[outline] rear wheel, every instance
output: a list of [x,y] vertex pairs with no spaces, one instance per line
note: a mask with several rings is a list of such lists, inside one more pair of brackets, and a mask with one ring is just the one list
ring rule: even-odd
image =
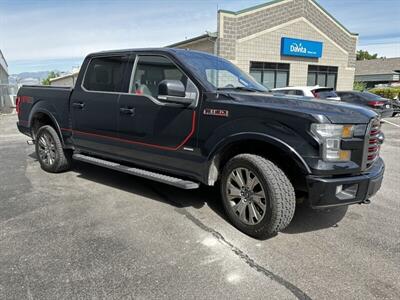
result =
[[39,129],[36,135],[36,140],[35,144],[37,157],[43,170],[53,173],[58,173],[69,169],[71,164],[72,158],[72,153],[68,150],[63,150],[61,141],[57,133],[53,127],[47,125],[40,128]]
[[296,203],[294,189],[289,180],[282,170],[270,161],[262,157],[249,154],[241,154],[231,159],[226,165],[223,171],[221,183],[221,191],[224,207],[229,218],[232,224],[245,233],[256,238],[264,238],[276,235],[280,231],[288,226],[293,217]]

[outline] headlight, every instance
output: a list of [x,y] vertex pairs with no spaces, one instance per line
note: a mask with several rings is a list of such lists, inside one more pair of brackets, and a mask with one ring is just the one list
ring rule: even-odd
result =
[[349,138],[353,137],[354,129],[354,125],[347,125],[325,124],[311,124],[311,130],[312,134],[321,142],[323,149],[323,153],[322,153],[324,161],[349,161],[351,157],[351,151],[345,150],[340,149],[341,141],[342,139]]

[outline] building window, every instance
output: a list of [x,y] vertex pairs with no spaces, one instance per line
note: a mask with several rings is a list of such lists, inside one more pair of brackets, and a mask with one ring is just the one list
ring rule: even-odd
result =
[[289,82],[289,74],[290,64],[280,63],[256,62],[250,62],[250,73],[254,79],[260,83],[268,88],[277,88],[284,87],[288,86]]
[[307,85],[309,86],[320,85],[318,86],[328,87],[336,89],[338,69],[338,67],[329,66],[309,65],[308,68],[308,72]]

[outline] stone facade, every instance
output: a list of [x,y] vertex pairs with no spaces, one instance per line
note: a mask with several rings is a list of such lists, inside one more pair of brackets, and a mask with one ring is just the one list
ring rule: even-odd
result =
[[[235,63],[245,71],[249,73],[250,61],[277,62],[290,63],[289,85],[307,85],[308,64],[338,67],[337,89],[351,89],[354,81],[354,70],[356,54],[357,35],[350,33],[312,0],[282,0],[237,13],[232,12],[220,11],[218,15],[218,38],[217,43],[218,55],[230,60]],[[282,37],[290,37],[309,40],[321,41],[324,45],[323,56],[319,59],[281,56],[280,50]]]
[[[215,39],[205,39],[203,35],[198,39],[191,39],[188,43],[183,42],[176,44],[181,48],[186,48],[214,53],[233,62],[246,72],[250,72],[250,61],[274,63],[290,63],[289,78],[289,85],[307,86],[308,66],[313,65],[329,66],[338,68],[337,82],[336,86],[338,90],[352,89],[354,80],[356,55],[357,35],[350,32],[337,21],[313,0],[277,0],[238,12],[218,11],[218,30]],[[323,52],[321,58],[308,58],[281,56],[281,37],[286,37],[323,42]]]
[[[354,74],[354,68],[348,68],[348,54],[320,32],[305,18],[291,21],[293,22],[274,29],[270,32],[261,33],[250,38],[246,38],[236,41],[236,47],[235,64],[248,73],[250,66],[250,61],[273,62],[286,63],[290,64],[289,81],[290,86],[307,86],[308,66],[310,64],[315,65],[334,66],[338,67],[337,88],[343,90],[352,89]],[[281,56],[280,50],[281,44],[281,36],[298,37],[303,39],[314,40],[323,42],[323,56],[319,59]]]

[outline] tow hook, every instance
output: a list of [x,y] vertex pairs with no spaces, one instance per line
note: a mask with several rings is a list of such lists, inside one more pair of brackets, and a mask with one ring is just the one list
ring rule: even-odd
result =
[[372,202],[368,199],[365,200],[359,204],[369,204]]
[[27,140],[27,144],[30,145],[34,145],[35,144],[35,140]]

